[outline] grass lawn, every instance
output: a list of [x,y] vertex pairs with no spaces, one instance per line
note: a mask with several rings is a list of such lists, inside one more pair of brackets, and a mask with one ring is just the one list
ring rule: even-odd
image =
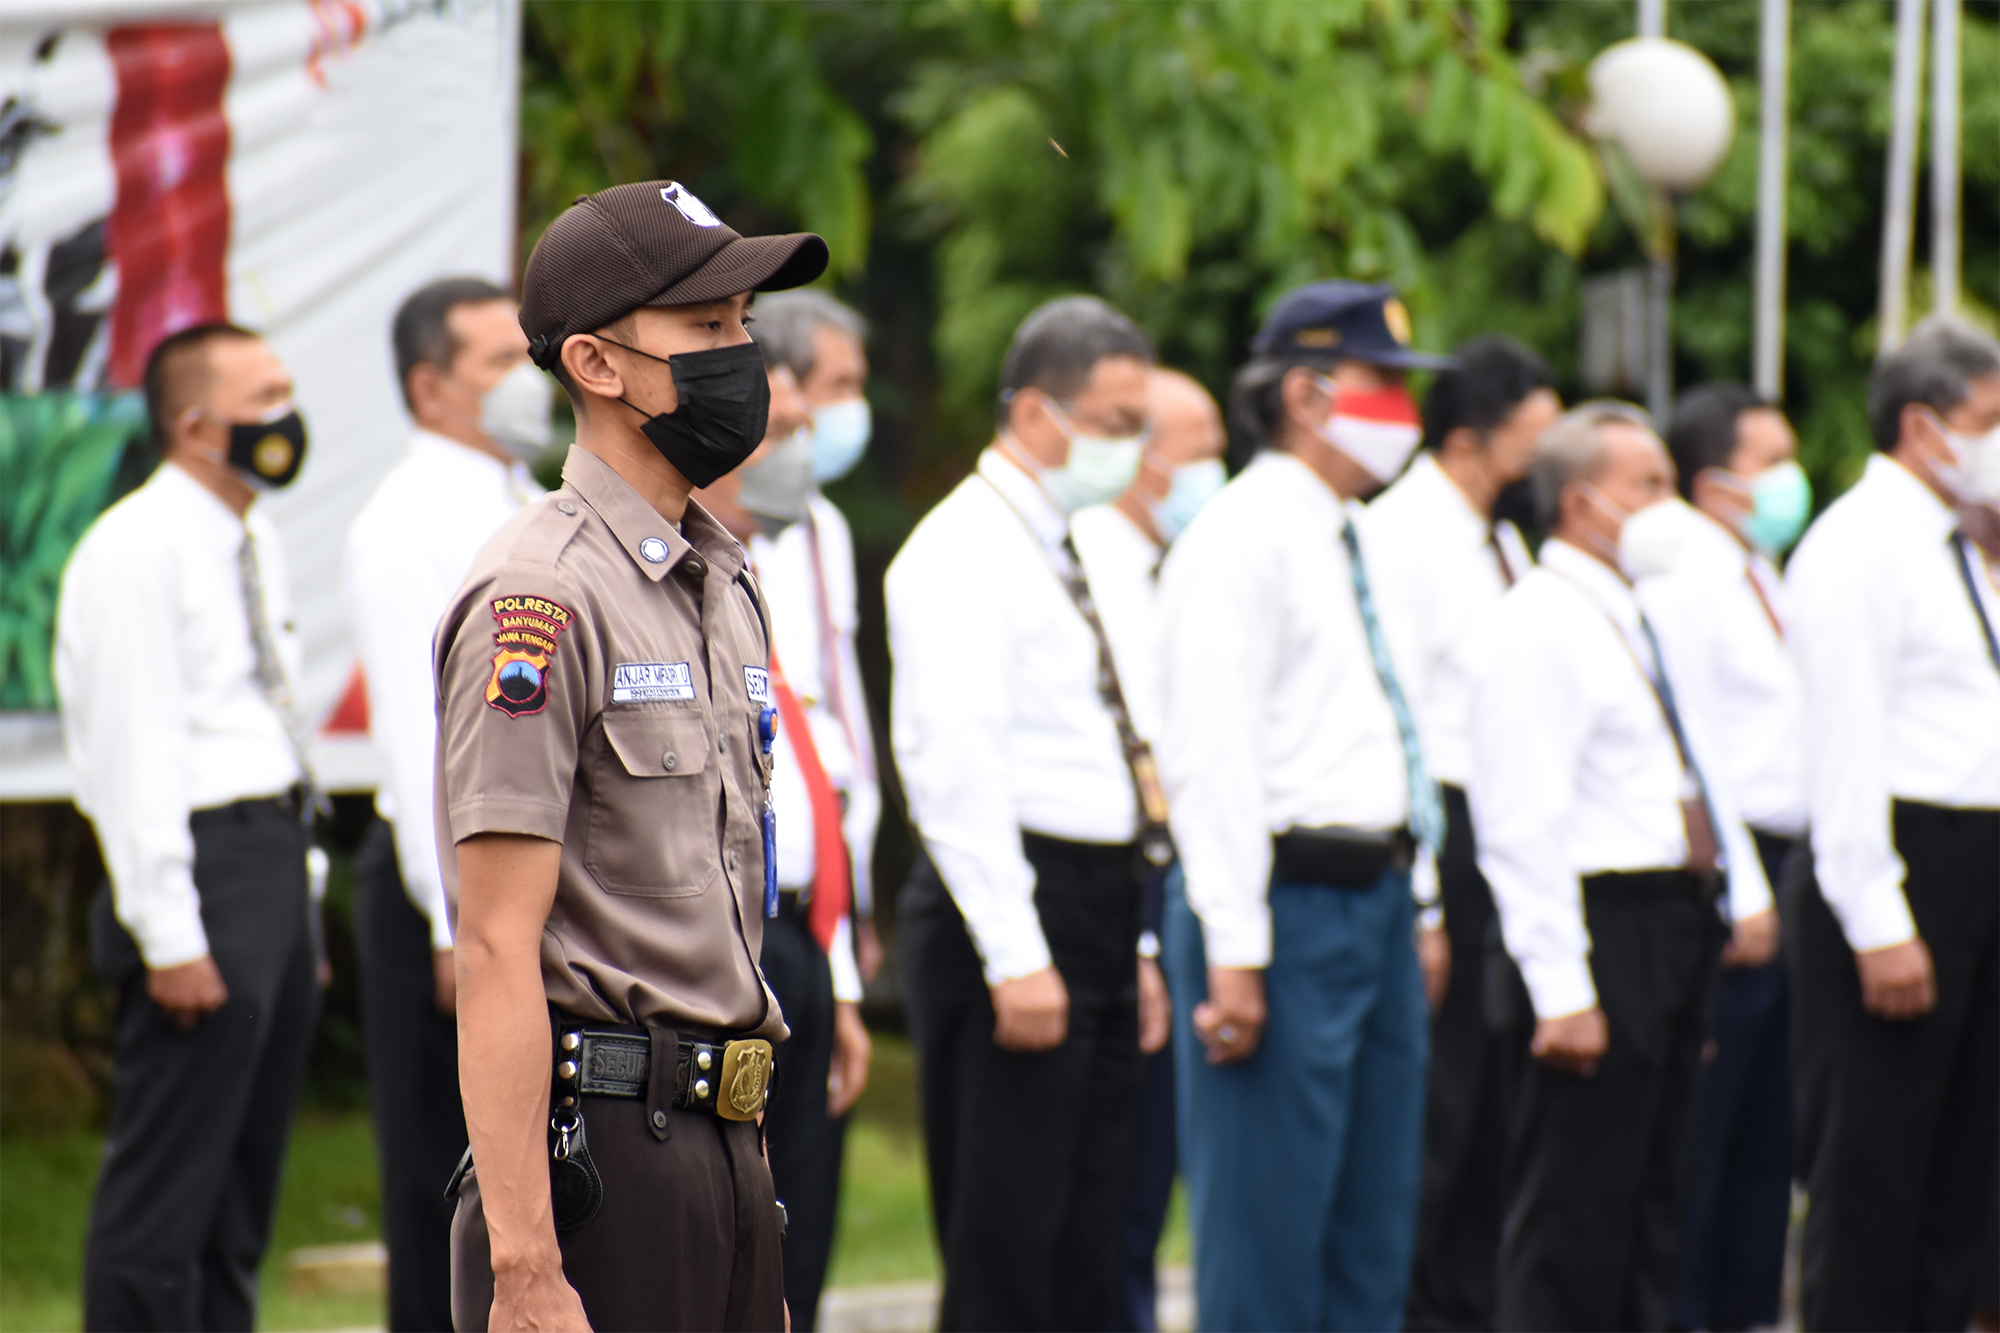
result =
[[[851,1122],[846,1154],[841,1219],[828,1285],[845,1286],[936,1279],[939,1265],[932,1236],[910,1048],[899,1038],[878,1035],[871,1083]],[[0,1333],[54,1333],[78,1328],[82,1240],[101,1143],[96,1135],[81,1132],[54,1138],[0,1140]],[[380,1327],[384,1314],[374,1297],[293,1297],[284,1289],[283,1258],[298,1246],[366,1240],[380,1236],[378,1191],[372,1134],[365,1113],[304,1112],[294,1130],[271,1252],[265,1267],[260,1324],[265,1328],[295,1330]],[[1162,1254],[1163,1263],[1185,1263],[1188,1248],[1183,1204],[1177,1193]]]

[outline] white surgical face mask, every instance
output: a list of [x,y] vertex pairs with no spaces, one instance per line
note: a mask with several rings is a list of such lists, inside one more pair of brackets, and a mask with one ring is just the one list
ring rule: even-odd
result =
[[531,362],[524,360],[481,397],[480,429],[514,456],[526,462],[533,459],[549,446],[553,389],[550,379]]
[[811,437],[814,482],[825,484],[847,475],[862,459],[872,434],[872,418],[870,405],[863,397],[823,405],[814,410]]
[[738,498],[741,507],[758,518],[768,535],[774,535],[807,516],[813,487],[813,454],[809,428],[802,429],[775,445],[767,455],[744,468]]
[[1050,407],[1070,443],[1069,457],[1062,467],[1039,470],[1038,480],[1052,501],[1066,513],[1116,499],[1131,484],[1140,465],[1143,449],[1148,437],[1146,432],[1126,437],[1103,437],[1075,433],[1066,415],[1051,400]]
[[1220,459],[1203,459],[1181,465],[1172,472],[1169,493],[1161,500],[1147,500],[1147,509],[1162,539],[1170,544],[1182,533],[1195,516],[1226,484],[1228,476]]
[[[1653,503],[1625,517],[1618,541],[1619,564],[1627,579],[1635,583],[1645,578],[1671,572],[1677,564],[1684,545],[1703,520],[1698,512],[1677,497]],[[1602,503],[1615,512],[1619,508],[1604,499]]]
[[1959,501],[1971,503],[2000,503],[2000,426],[1976,436],[1968,436],[1952,430],[1933,414],[1933,419],[1954,455],[1954,463],[1935,465],[1940,479]]

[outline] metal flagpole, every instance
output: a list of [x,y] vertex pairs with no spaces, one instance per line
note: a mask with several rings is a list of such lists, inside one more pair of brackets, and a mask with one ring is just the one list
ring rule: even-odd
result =
[[1961,185],[1960,140],[1961,111],[1960,14],[1962,0],[1935,0],[1933,23],[1932,190],[1933,233],[1932,247],[1933,309],[1939,315],[1955,314],[1959,292],[1961,267],[1960,234]]
[[1665,16],[1666,0],[1637,0],[1637,35],[1641,37],[1665,37]]
[[[1787,165],[1789,0],[1762,0],[1760,46],[1760,142],[1755,270],[1753,385],[1771,403],[1782,400],[1787,226]],[[1940,11],[1953,0],[1940,0]]]
[[1897,0],[1897,26],[1892,93],[1892,126],[1887,165],[1878,308],[1878,354],[1895,350],[1905,336],[1908,311],[1908,283],[1914,225],[1915,180],[1925,0]]
[[[1674,269],[1672,253],[1650,255],[1647,276],[1646,346],[1647,356],[1647,406],[1658,428],[1664,431],[1670,409],[1672,389],[1671,302]],[[1663,38],[1666,34],[1666,0],[1637,0],[1637,35],[1642,38]],[[1669,200],[1664,206],[1671,209],[1673,204]]]

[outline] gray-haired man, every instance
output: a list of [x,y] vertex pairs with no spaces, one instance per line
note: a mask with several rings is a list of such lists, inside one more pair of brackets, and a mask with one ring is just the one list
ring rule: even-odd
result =
[[1532,1061],[1515,1113],[1495,1318],[1500,1329],[1666,1328],[1671,1318],[1688,1151],[1711,990],[1725,937],[1715,909],[1724,864],[1733,919],[1770,926],[1771,895],[1752,840],[1735,813],[1701,718],[1676,705],[1670,667],[1620,566],[1621,536],[1674,490],[1674,467],[1643,414],[1622,404],[1590,403],[1568,413],[1539,440],[1530,475],[1550,537],[1538,566],[1505,595],[1475,678],[1470,726],[1474,778],[1469,794],[1481,868],[1492,888],[1503,935],[1533,1001]]
[[1930,323],[1876,367],[1868,400],[1877,452],[1860,479],[1809,531],[1789,569],[1792,645],[1805,686],[1809,827],[1818,886],[1788,883],[1792,974],[1799,997],[1800,1162],[1811,1202],[1804,1238],[1803,1313],[1807,1328],[1964,1327],[1973,1312],[1979,1267],[1992,1264],[2000,1051],[2000,599],[1999,552],[1969,540],[2000,498],[2000,345],[1965,326]]

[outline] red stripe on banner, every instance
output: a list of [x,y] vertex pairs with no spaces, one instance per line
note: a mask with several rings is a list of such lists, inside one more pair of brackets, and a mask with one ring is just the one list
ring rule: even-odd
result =
[[222,105],[231,62],[219,23],[119,25],[106,32],[106,47],[116,72],[117,97],[110,128],[110,147],[117,182],[114,208],[107,227],[107,249],[118,268],[119,288],[112,316],[109,383],[122,388],[139,385],[148,353],[164,337],[191,325],[227,318],[225,264],[230,222],[226,175],[230,133]]

